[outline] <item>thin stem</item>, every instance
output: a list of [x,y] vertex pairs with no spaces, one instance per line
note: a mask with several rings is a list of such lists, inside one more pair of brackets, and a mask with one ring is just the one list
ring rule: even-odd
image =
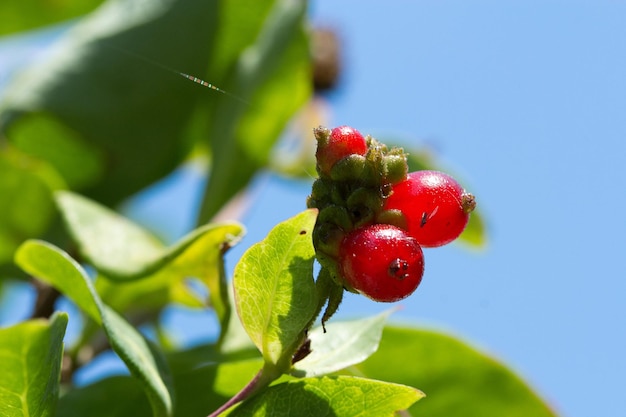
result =
[[252,396],[261,389],[267,387],[275,378],[276,380],[275,372],[270,372],[267,366],[264,366],[247,385],[224,404],[207,417],[216,417],[237,403],[242,401]]
[[56,300],[60,297],[60,292],[55,288],[39,280],[33,279],[33,284],[37,292],[37,298],[35,304],[34,310],[32,314],[32,318],[49,318],[54,311],[54,307]]

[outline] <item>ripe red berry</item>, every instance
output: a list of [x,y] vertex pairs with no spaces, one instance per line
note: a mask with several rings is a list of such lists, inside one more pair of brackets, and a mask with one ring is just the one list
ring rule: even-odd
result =
[[393,185],[391,195],[386,199],[383,209],[388,210],[394,209],[399,210],[403,213],[406,219],[407,232],[418,241],[422,247],[435,247],[444,245],[456,239],[464,229],[469,219],[469,215],[475,206],[474,197],[463,189],[456,180],[444,173],[436,171],[417,171],[409,174],[406,180]]
[[340,126],[331,130],[329,137],[318,137],[318,143],[316,155],[318,167],[320,174],[329,175],[332,168],[338,161],[352,154],[365,155],[367,152],[367,145],[365,139],[359,131],[349,126]]
[[397,227],[386,224],[374,224],[357,229],[347,234],[340,245],[338,260],[339,264],[339,271],[347,286],[351,287],[359,292],[376,301],[385,302],[392,302],[400,300],[412,294],[420,283],[424,272],[424,260],[422,251],[418,243],[403,230]]

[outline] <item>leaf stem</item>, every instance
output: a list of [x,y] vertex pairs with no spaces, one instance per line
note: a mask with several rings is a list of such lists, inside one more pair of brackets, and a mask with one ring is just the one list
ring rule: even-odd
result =
[[269,368],[266,364],[255,376],[253,379],[228,401],[208,416],[206,417],[216,417],[237,403],[242,401],[254,395],[261,389],[266,387],[281,374],[273,367]]

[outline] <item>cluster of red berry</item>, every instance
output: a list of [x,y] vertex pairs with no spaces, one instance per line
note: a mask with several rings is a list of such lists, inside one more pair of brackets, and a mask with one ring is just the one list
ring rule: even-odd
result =
[[389,148],[369,136],[364,137],[355,129],[345,125],[330,130],[321,126],[313,131],[318,142],[316,155],[319,177],[314,183],[307,205],[319,209],[318,219],[314,229],[313,240],[321,267],[327,269],[334,282],[349,291],[361,293],[376,301],[389,302],[398,301],[412,294],[422,280],[424,269],[423,247],[437,247],[451,242],[462,233],[475,206],[474,197],[468,193],[449,175],[436,171],[419,171],[408,173],[406,155],[401,148]]

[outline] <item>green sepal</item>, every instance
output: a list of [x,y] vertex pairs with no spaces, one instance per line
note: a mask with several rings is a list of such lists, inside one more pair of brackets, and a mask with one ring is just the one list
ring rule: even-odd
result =
[[347,199],[347,207],[354,220],[355,228],[357,228],[363,225],[373,223],[375,216],[382,208],[383,200],[378,189],[360,187],[350,194],[350,195]]
[[319,213],[319,216],[317,220],[317,224],[330,223],[336,225],[347,232],[353,228],[353,224],[352,220],[348,211],[345,207],[335,205],[331,205],[322,209]]
[[408,167],[406,157],[402,154],[388,154],[383,159],[383,173],[384,181],[388,183],[393,184],[397,183],[406,179],[408,172]]
[[335,163],[330,172],[330,176],[333,181],[358,181],[362,176],[366,169],[367,163],[366,159],[363,155],[353,154],[343,158]]
[[407,220],[404,214],[400,210],[396,209],[392,209],[388,210],[385,210],[379,213],[376,219],[376,222],[382,224],[389,224],[398,227],[402,229],[407,230]]
[[332,317],[337,310],[343,299],[344,287],[339,286],[335,285],[336,286],[331,286],[329,294],[328,301],[326,308],[321,319],[322,328],[324,327],[326,322]]
[[330,223],[320,223],[315,226],[312,239],[316,252],[325,254],[334,259],[338,256],[339,246],[344,237],[345,233],[341,228],[334,224]]
[[318,148],[321,147],[327,146],[331,134],[331,130],[323,126],[317,126],[319,127],[313,129],[313,132],[318,144]]
[[319,178],[315,180],[312,186],[312,190],[307,203],[308,208],[317,208],[321,209],[331,200],[332,186],[332,182]]

